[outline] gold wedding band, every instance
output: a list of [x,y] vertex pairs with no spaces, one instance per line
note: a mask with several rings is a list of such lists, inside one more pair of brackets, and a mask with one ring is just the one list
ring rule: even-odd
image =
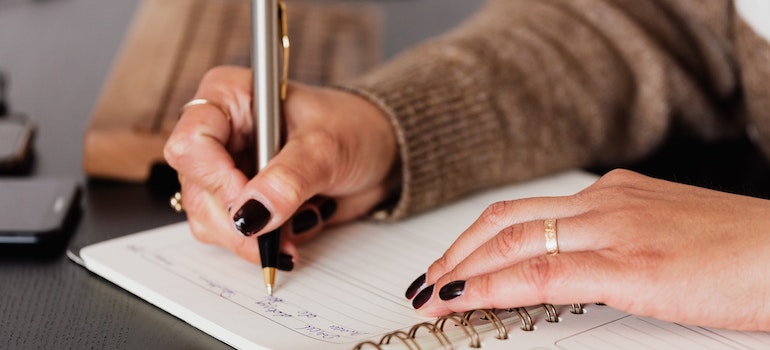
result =
[[559,250],[557,237],[556,226],[556,219],[546,219],[544,223],[545,229],[545,245],[548,255],[555,255],[559,254]]
[[227,121],[231,122],[232,118],[228,112],[224,107],[217,103],[201,98],[197,98],[199,99],[194,99],[184,104],[180,110],[179,115],[180,116],[189,108],[195,106],[206,105],[210,105],[220,110],[224,115]]
[[180,191],[178,191],[174,193],[174,195],[170,198],[169,202],[170,206],[177,212],[181,212],[184,210],[182,200],[182,195]]

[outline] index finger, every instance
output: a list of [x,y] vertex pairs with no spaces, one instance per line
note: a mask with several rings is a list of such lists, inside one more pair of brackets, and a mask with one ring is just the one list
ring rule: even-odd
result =
[[536,197],[495,203],[489,206],[472,225],[463,232],[441,257],[429,266],[426,278],[426,283],[431,284],[453,269],[480,247],[484,245],[512,225],[546,219],[547,217],[570,217],[583,210],[577,205],[570,195],[565,197]]
[[168,140],[164,149],[164,155],[169,164],[188,180],[193,182],[206,189],[217,194],[222,200],[228,201],[235,197],[238,191],[248,179],[238,168],[232,154],[243,151],[249,139],[252,122],[250,116],[250,75],[248,69],[233,67],[219,67],[208,72],[202,81],[195,98],[206,102],[193,105],[185,109]]

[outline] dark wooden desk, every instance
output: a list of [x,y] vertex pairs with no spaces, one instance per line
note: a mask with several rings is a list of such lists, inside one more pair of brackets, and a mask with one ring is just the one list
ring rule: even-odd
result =
[[[92,110],[139,0],[0,0],[0,67],[10,77],[9,100],[12,110],[25,112],[37,121],[39,129],[35,144],[36,158],[30,177],[62,176],[80,180],[84,188],[83,211],[70,243],[94,242],[185,219],[169,209],[167,202],[170,193],[174,191],[173,175],[162,169],[150,184],[138,185],[85,179],[82,169],[82,137]],[[0,349],[207,349],[230,348],[224,344],[92,274],[68,260],[62,248],[49,252],[15,250],[0,250]],[[463,0],[422,0],[418,1],[382,1],[385,12],[384,52],[388,57],[403,47],[448,28],[478,7],[478,2]]]

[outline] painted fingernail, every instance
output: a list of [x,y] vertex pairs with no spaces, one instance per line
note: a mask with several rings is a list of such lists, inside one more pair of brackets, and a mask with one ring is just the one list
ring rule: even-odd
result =
[[421,288],[425,287],[426,275],[424,272],[422,275],[421,275],[411,283],[411,284],[407,289],[405,293],[405,297],[408,299],[412,299],[418,292]]
[[292,217],[292,232],[295,234],[300,234],[304,233],[316,226],[319,222],[318,216],[314,210],[310,209],[307,209],[299,213],[298,213]]
[[327,220],[336,212],[337,208],[337,204],[335,200],[330,198],[325,201],[318,207],[320,215],[321,215],[321,219],[325,221]]
[[439,291],[439,295],[440,299],[445,301],[453,299],[462,295],[464,291],[465,284],[465,280],[457,280],[459,281],[454,281],[447,284],[442,287]]
[[250,236],[263,229],[270,219],[271,215],[264,205],[257,200],[251,199],[244,204],[236,213],[233,218],[236,229],[245,236]]
[[430,285],[424,289],[413,299],[412,304],[415,310],[420,308],[429,301],[433,293],[433,290],[435,285]]
[[276,266],[277,269],[283,271],[289,271],[293,270],[294,266],[293,258],[291,255],[283,253],[279,253],[279,254]]

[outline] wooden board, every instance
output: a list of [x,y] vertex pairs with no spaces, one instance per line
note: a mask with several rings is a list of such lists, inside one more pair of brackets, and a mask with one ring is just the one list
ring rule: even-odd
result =
[[[203,74],[212,67],[223,64],[250,66],[250,0],[143,0],[135,15],[122,47],[93,112],[84,138],[84,169],[88,176],[135,182],[145,181],[149,177],[152,166],[163,161],[162,149],[176,122],[180,107],[192,97]],[[289,74],[291,79],[314,85],[328,84],[354,77],[376,65],[380,59],[380,21],[378,9],[370,5],[298,2],[290,0],[286,2],[292,53]]]

